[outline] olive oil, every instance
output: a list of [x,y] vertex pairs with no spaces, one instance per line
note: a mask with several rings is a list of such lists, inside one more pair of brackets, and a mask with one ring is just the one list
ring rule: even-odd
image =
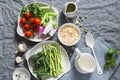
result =
[[71,3],[67,5],[67,8],[66,13],[75,11],[76,7],[75,4]]

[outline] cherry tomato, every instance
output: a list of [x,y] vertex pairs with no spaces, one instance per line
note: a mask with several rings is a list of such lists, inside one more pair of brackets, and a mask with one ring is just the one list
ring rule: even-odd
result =
[[27,24],[23,26],[23,29],[26,30],[30,30],[30,26],[31,25]]
[[36,26],[40,26],[41,22],[39,18],[34,18],[34,23]]
[[20,24],[24,25],[25,23],[26,25],[26,21],[27,22],[25,18],[21,18],[20,20]]
[[30,24],[31,22],[33,25],[34,21],[34,18],[30,18],[29,22],[30,20]]
[[25,15],[26,18],[30,18],[31,17],[31,13],[29,12],[28,11]]
[[34,32],[38,32],[39,31],[39,27],[33,27],[30,29]]
[[33,33],[30,31],[25,31],[25,36],[28,37],[32,37]]

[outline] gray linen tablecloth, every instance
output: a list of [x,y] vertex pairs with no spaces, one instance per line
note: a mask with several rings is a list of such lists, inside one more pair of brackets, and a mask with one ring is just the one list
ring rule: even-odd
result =
[[[82,36],[81,39],[76,47],[82,48],[86,46],[84,43],[84,40],[85,34],[83,31],[84,27],[85,27],[89,28],[90,31],[92,31],[96,39],[98,36],[101,37],[112,46],[119,50],[120,50],[120,10],[120,0],[80,0],[78,4],[78,10],[79,8],[78,15],[83,17],[86,15],[88,15],[88,19],[83,22],[82,21],[83,27],[81,28],[80,28],[82,32]],[[25,60],[20,64],[19,65],[15,64],[15,57],[18,55],[15,55],[15,51],[17,50],[17,45],[22,41],[23,41],[28,44],[28,49],[29,49],[35,45],[37,43],[31,42],[29,41],[23,38],[22,38],[16,34],[17,21],[17,17],[20,11],[21,7],[28,3],[35,1],[37,1],[37,0],[5,0],[0,0],[0,80],[12,80],[12,74],[15,68],[17,67],[26,66],[26,62]],[[58,9],[60,13],[59,22],[59,26],[66,22],[65,17],[62,13],[63,5],[64,4],[69,1],[75,1],[73,0],[39,0],[38,1],[45,2],[49,4],[50,4]],[[66,47],[64,46],[67,51],[70,56],[73,51],[68,47]],[[57,34],[50,39],[54,40],[57,40]],[[112,78],[111,80],[120,80],[120,77],[118,77],[118,73],[116,74],[118,78],[116,79]],[[21,56],[24,60],[24,55],[22,55]],[[31,80],[35,80],[34,78]],[[79,78],[78,80],[80,80]]]

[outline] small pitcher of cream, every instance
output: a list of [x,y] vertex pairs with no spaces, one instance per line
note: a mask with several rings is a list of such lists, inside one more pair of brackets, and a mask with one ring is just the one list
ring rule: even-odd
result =
[[87,53],[81,53],[79,49],[77,48],[75,48],[75,52],[77,53],[77,56],[74,63],[76,70],[81,73],[85,74],[94,72],[96,68],[96,63],[94,58],[91,54]]
[[78,9],[77,4],[79,1],[79,0],[74,1],[76,2],[67,2],[64,7],[63,12],[66,17],[70,18],[76,16],[77,14]]

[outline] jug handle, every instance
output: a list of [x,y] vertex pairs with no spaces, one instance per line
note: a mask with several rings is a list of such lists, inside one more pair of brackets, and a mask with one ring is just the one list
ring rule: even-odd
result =
[[78,4],[79,0],[76,0],[75,3]]
[[75,53],[76,51],[77,55],[76,59],[80,57],[82,53],[81,52],[78,48],[75,48]]

